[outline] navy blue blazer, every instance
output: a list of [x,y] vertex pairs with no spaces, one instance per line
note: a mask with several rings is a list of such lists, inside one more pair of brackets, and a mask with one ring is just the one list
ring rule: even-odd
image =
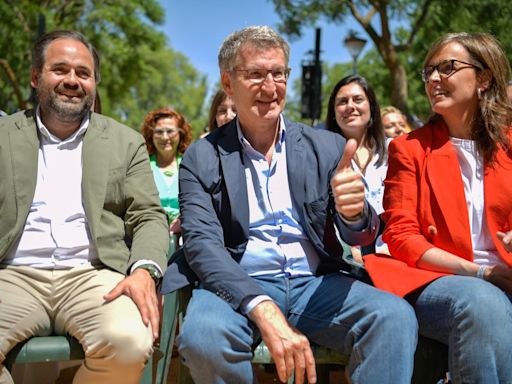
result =
[[[182,231],[184,240],[182,249],[174,255],[164,277],[162,288],[164,294],[198,281],[206,288],[226,300],[234,309],[238,309],[243,299],[249,296],[264,294],[261,288],[239,265],[247,244],[249,231],[249,208],[241,145],[238,139],[236,119],[206,137],[195,142],[187,150],[180,165],[179,182],[179,195]],[[379,228],[379,217],[367,203],[367,227],[361,231],[352,231],[341,219],[335,209],[330,185],[330,181],[343,152],[345,141],[340,135],[321,130],[315,130],[305,125],[285,120],[286,130],[286,150],[289,184],[281,187],[290,188],[292,200],[299,216],[301,225],[321,258],[316,274],[324,274],[347,268],[342,260],[343,248],[336,237],[333,222],[337,227],[342,238],[347,244],[365,245],[374,241]]]

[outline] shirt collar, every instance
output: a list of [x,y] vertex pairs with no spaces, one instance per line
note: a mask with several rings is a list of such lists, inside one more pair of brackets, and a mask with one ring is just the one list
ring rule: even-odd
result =
[[[286,128],[283,116],[281,115],[280,114],[279,127],[279,138],[276,144],[276,148],[278,151],[285,141],[286,133]],[[242,147],[242,149],[246,150],[248,148],[252,148],[252,147],[248,140],[245,138],[241,129],[238,117],[236,117],[236,122],[238,139]]]
[[40,106],[38,105],[36,109],[36,124],[38,129],[40,133],[44,138],[50,142],[55,143],[69,143],[81,139],[87,129],[90,122],[90,113],[87,113],[83,119],[78,130],[77,130],[71,135],[67,139],[62,140],[51,133],[42,122],[40,114]]

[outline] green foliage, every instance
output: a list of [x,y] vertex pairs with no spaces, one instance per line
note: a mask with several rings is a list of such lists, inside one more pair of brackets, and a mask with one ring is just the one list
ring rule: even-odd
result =
[[[299,36],[303,29],[327,23],[344,24],[348,17],[352,17],[349,6],[353,4],[361,16],[366,14],[373,3],[380,11],[373,16],[371,25],[376,26],[382,23],[382,9],[387,17],[391,35],[390,40],[395,47],[399,63],[406,68],[408,89],[407,106],[410,114],[414,114],[424,121],[430,116],[430,108],[420,76],[423,60],[431,43],[444,33],[461,31],[491,33],[499,39],[510,60],[512,59],[512,41],[509,37],[509,26],[512,14],[512,3],[507,0],[397,0],[393,1],[317,0],[271,0],[282,20],[280,30],[293,38]],[[391,80],[390,71],[383,62],[383,54],[389,54],[384,45],[370,49],[358,62],[358,72],[366,78],[375,90],[380,106],[391,104]],[[351,72],[351,63],[323,66],[322,92],[323,96],[322,102],[323,106],[322,119],[325,119],[325,110],[330,92],[336,82]],[[288,101],[287,108],[288,114],[300,116],[300,83],[293,85],[297,97]],[[412,30],[417,27],[415,21],[422,12],[424,4],[429,5],[424,24],[419,28],[411,44],[407,44]],[[381,34],[380,29],[373,30]]]
[[0,108],[12,112],[21,107],[15,97],[15,87],[19,89],[25,100],[30,96],[30,49],[38,34],[38,15],[44,15],[47,31],[55,29],[75,29],[83,32],[98,50],[102,60],[102,80],[98,87],[102,105],[102,112],[119,120],[135,129],[139,128],[145,114],[155,108],[170,105],[185,115],[196,132],[201,131],[206,121],[202,114],[203,101],[206,95],[206,77],[198,73],[185,57],[169,48],[165,36],[155,28],[164,21],[165,13],[157,0],[49,0],[36,2],[25,0],[7,0],[0,3],[0,59],[6,59],[15,74],[17,85],[13,84],[0,67]]

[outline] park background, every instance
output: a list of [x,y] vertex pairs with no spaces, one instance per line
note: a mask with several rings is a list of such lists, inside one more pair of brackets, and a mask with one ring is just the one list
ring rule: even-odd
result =
[[[162,106],[170,106],[184,114],[192,125],[195,136],[203,132],[212,95],[219,85],[217,58],[218,47],[229,33],[249,25],[269,25],[282,32],[291,45],[291,75],[288,87],[288,99],[285,112],[288,117],[311,124],[312,118],[302,116],[301,110],[304,93],[302,65],[314,60],[316,29],[320,28],[321,92],[320,122],[325,118],[325,109],[330,92],[336,81],[353,72],[353,60],[343,41],[351,34],[367,41],[357,61],[357,72],[366,78],[374,88],[381,106],[392,104],[424,121],[429,117],[430,111],[420,76],[422,62],[430,44],[443,33],[460,31],[493,33],[501,42],[510,59],[512,51],[509,23],[512,15],[512,2],[505,0],[393,0],[215,0],[3,0],[0,4],[0,108],[9,114],[31,106],[30,70],[30,49],[38,34],[55,29],[77,29],[84,33],[99,50],[102,60],[102,79],[98,89],[104,114],[113,117],[138,130],[146,112]],[[305,94],[311,96],[311,89]]]

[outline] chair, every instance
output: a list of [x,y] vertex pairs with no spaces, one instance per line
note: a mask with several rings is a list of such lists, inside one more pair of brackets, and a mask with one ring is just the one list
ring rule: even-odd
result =
[[[33,337],[24,342],[20,343],[11,350],[6,357],[4,364],[10,371],[14,363],[30,363],[64,361],[79,360],[84,359],[84,352],[79,342],[74,338],[70,336],[55,336]],[[148,360],[141,379],[141,384],[166,384],[167,376],[169,370],[173,343],[176,330],[177,296],[176,292],[172,292],[164,297],[164,303],[162,313],[162,322],[161,326],[160,337],[154,348],[154,353]],[[173,236],[170,241],[168,255],[172,255],[176,247],[176,238]],[[155,373],[153,367],[153,357],[157,360]]]

